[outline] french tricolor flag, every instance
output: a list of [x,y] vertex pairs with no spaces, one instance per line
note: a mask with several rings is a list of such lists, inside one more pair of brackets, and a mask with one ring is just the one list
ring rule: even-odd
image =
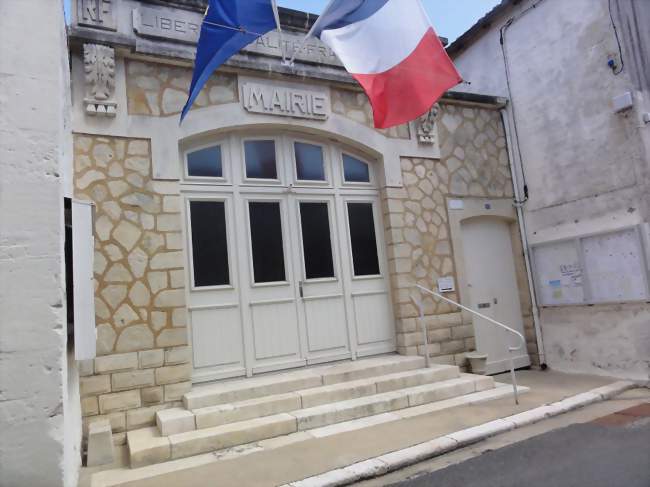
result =
[[369,98],[373,109],[376,128],[386,128],[402,124],[415,119],[427,112],[446,91],[460,83],[462,79],[451,61],[430,22],[420,0],[333,0],[314,26],[313,35],[319,38],[335,52],[350,74],[361,84]]

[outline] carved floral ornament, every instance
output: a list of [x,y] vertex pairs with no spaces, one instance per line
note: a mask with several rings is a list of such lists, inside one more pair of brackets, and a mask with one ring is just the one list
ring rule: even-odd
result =
[[85,100],[87,114],[94,115],[115,116],[117,105],[113,100],[115,89],[115,53],[114,49],[106,46],[94,44],[84,44],[84,67],[86,86],[86,96]]
[[426,144],[435,144],[437,139],[437,132],[436,123],[440,108],[440,104],[435,104],[430,110],[419,118],[416,122],[416,129],[419,142]]

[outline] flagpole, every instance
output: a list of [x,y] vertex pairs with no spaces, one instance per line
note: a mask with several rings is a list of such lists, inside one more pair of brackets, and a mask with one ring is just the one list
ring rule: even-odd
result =
[[318,18],[314,23],[311,28],[306,35],[302,40],[298,48],[294,50],[291,58],[288,62],[288,65],[293,66],[296,56],[304,47],[307,40],[312,37],[313,33],[320,24],[323,18],[324,14],[328,11],[331,6],[336,0],[329,0],[327,5],[321,14]]
[[279,36],[279,40],[281,48],[282,60],[285,64],[287,59],[286,56],[284,38],[280,20],[278,8],[276,0],[271,0],[275,19]]

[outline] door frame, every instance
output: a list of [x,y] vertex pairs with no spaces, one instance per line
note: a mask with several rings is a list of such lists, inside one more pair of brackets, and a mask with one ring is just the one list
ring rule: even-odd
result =
[[[512,228],[514,224],[518,233],[519,229],[517,223],[517,214],[511,199],[499,199],[468,197],[454,198],[449,196],[446,200],[450,233],[453,251],[457,282],[456,289],[460,303],[467,307],[472,308],[471,297],[468,288],[468,276],[462,236],[462,223],[470,219],[481,218],[492,218],[504,221]],[[530,365],[528,350],[523,350],[526,360],[519,359],[516,363],[516,367],[522,367]],[[464,323],[474,323],[474,315],[462,309],[462,318]],[[524,332],[525,331],[524,308],[524,302],[520,299],[521,313]],[[512,239],[513,254],[511,258],[516,259],[514,251],[517,247],[517,242]]]
[[[194,150],[218,144],[222,146],[222,165],[224,177],[214,179],[185,177],[179,182],[183,204],[183,232],[186,249],[186,292],[189,340],[193,342],[191,310],[216,308],[220,306],[193,304],[192,294],[203,291],[189,287],[193,279],[188,200],[228,200],[230,218],[247,228],[237,230],[234,225],[228,224],[229,255],[231,286],[237,286],[243,357],[243,368],[223,371],[217,366],[203,372],[193,369],[193,381],[207,381],[242,375],[250,376],[254,374],[324,362],[394,351],[396,346],[392,292],[387,257],[381,200],[382,162],[369,157],[357,149],[335,141],[331,137],[304,134],[297,131],[289,133],[268,129],[260,130],[233,131],[209,137],[203,137],[184,147],[180,159],[182,166],[181,174],[185,174],[186,154]],[[296,303],[300,359],[284,364],[258,365],[254,356],[254,339],[251,304],[253,300],[248,285],[254,286],[248,210],[248,201],[280,201],[286,277],[289,287],[295,279],[291,293]],[[298,286],[304,267],[301,230],[289,228],[299,223],[293,221],[299,213],[299,201],[330,201],[329,208],[330,226],[335,273],[340,283],[343,294],[348,333],[349,352],[337,356],[308,359],[305,326],[300,325],[301,315]],[[381,277],[385,282],[385,292],[393,328],[393,340],[379,349],[359,352],[358,336],[354,312],[352,285],[355,280],[349,238],[349,227],[346,203],[350,200],[372,202],[375,216],[375,228]],[[245,173],[244,140],[275,140],[277,171],[277,180],[247,179]],[[312,143],[323,147],[326,181],[322,183],[297,180],[293,142]],[[349,154],[369,165],[371,183],[344,183],[342,153]],[[280,285],[273,282],[256,287]]]

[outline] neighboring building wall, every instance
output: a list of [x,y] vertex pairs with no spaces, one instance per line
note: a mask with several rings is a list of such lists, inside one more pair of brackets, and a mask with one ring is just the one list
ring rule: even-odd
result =
[[[474,92],[503,96],[512,100],[508,112],[514,155],[521,154],[529,198],[524,207],[527,237],[531,245],[559,239],[612,230],[649,221],[648,155],[641,138],[648,140],[649,125],[644,125],[637,109],[615,114],[612,99],[627,92],[636,92],[639,101],[647,97],[647,49],[638,44],[643,36],[630,19],[641,21],[650,9],[648,2],[595,0],[528,0],[509,7],[474,34],[451,46],[450,51],[464,79],[472,83],[460,88]],[[610,374],[648,379],[650,372],[650,306],[643,304],[623,304],[616,306],[604,305],[541,309],[540,316],[547,362],[550,367],[578,372]],[[611,57],[622,66],[609,9],[610,4],[623,44],[624,69],[616,76],[606,64]],[[506,61],[503,56],[499,33],[503,26]],[[524,182],[522,174],[518,174],[520,188]],[[506,65],[509,74],[510,92],[506,78]]]
[[[69,163],[70,132],[67,124],[70,105],[67,49],[62,1],[1,0],[0,6],[0,351],[0,485],[37,487],[76,486],[80,459],[80,418],[75,413],[77,378],[74,361],[68,362],[64,254],[64,169]],[[26,22],[39,26],[25,36]]]
[[[415,318],[419,313],[410,298],[414,291],[412,284],[416,283],[430,289],[436,289],[438,277],[454,276],[457,284],[458,280],[448,221],[447,197],[462,198],[511,199],[513,193],[504,131],[500,111],[458,106],[442,103],[437,119],[441,149],[441,160],[402,158],[404,189],[386,189],[384,203],[388,251],[392,273],[392,282],[396,314],[399,352],[406,354],[424,354],[424,339]],[[429,354],[439,363],[448,363],[465,366],[464,353],[475,348],[473,327],[471,317],[465,317],[447,304],[428,297],[423,301],[428,330]],[[521,293],[522,312],[532,361],[538,364],[536,344],[520,236],[517,229],[513,234],[513,246]],[[459,301],[458,293],[449,293],[448,298]]]
[[97,345],[97,359],[85,363],[81,383],[82,409],[85,427],[91,421],[107,417],[115,433],[155,424],[155,411],[175,405],[190,388],[191,365],[187,337],[184,282],[185,278],[178,183],[152,180],[150,146],[148,140],[90,136],[76,133],[74,142],[75,160],[75,197],[95,202],[95,262]]

